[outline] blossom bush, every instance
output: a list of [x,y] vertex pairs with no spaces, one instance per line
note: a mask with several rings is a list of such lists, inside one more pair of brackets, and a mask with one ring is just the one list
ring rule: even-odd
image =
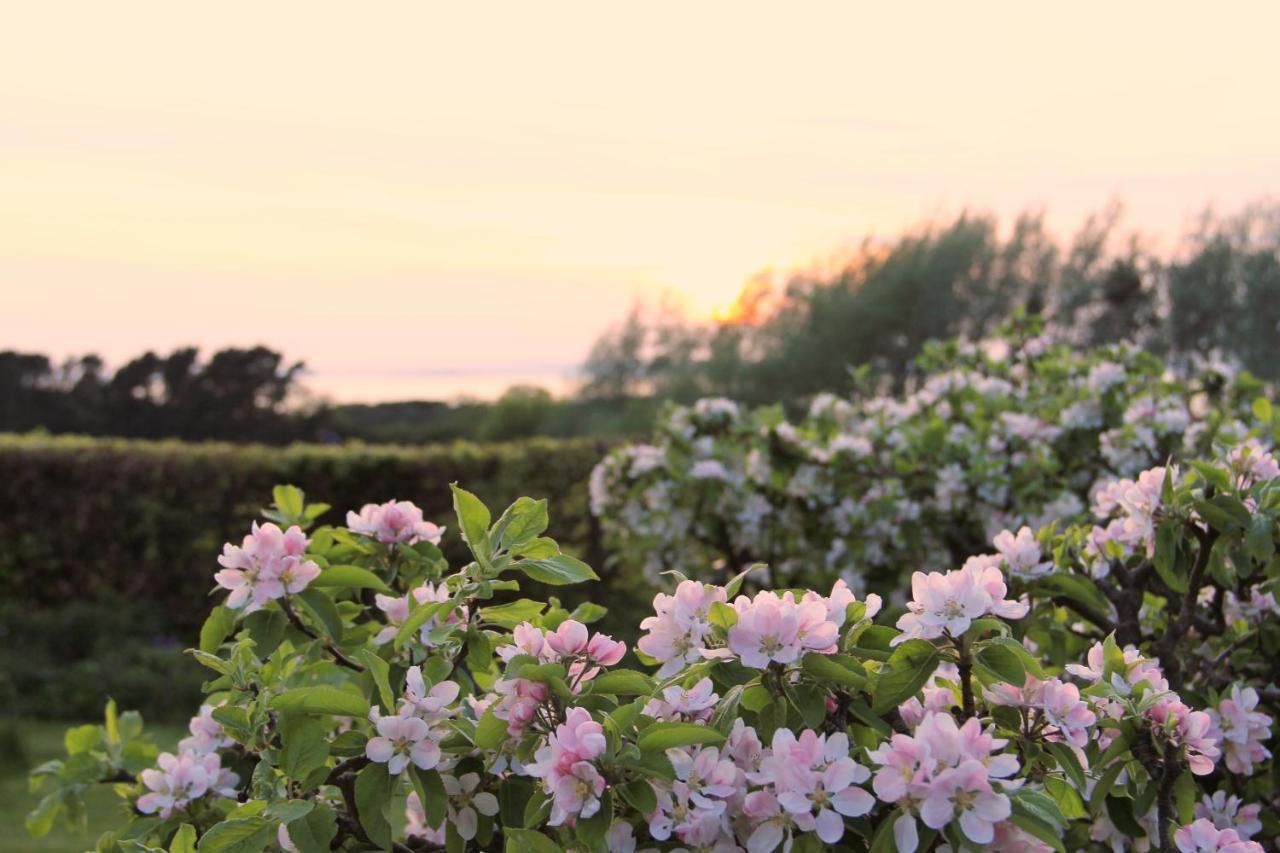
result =
[[[26,824],[35,835],[83,815],[83,792],[94,783],[112,784],[124,807],[119,825],[99,840],[99,851],[574,851],[1061,850],[1260,851],[1280,835],[1271,751],[1280,631],[1274,594],[1280,466],[1260,441],[1247,438],[1207,460],[1153,468],[1102,483],[1093,500],[1097,521],[995,535],[992,550],[912,577],[910,598],[897,608],[838,579],[818,589],[764,589],[753,566],[718,585],[672,573],[633,645],[591,629],[602,608],[517,597],[522,578],[556,586],[597,580],[595,572],[547,538],[547,503],[521,497],[495,520],[476,496],[454,486],[455,531],[428,524],[413,504],[393,502],[352,512],[345,527],[314,526],[327,509],[287,486],[241,544],[225,546],[215,578],[220,599],[190,653],[210,671],[206,700],[174,752],[158,753],[136,715],[108,705],[104,723],[69,730],[66,757],[34,769],[33,782],[47,793]],[[473,559],[452,569],[437,548],[442,535],[461,535]]]
[[750,564],[764,562],[774,585],[818,586],[841,576],[856,589],[896,587],[914,568],[946,569],[986,546],[997,532],[1085,518],[1094,492],[1103,481],[1134,476],[1171,458],[1195,458],[1211,452],[1214,441],[1239,439],[1247,435],[1253,401],[1267,389],[1220,359],[1201,359],[1174,372],[1153,356],[1125,343],[1084,352],[1054,341],[1033,318],[1021,318],[1005,326],[999,338],[979,343],[957,341],[931,346],[919,359],[913,385],[903,394],[876,393],[864,382],[853,400],[820,394],[800,420],[789,420],[778,406],[749,412],[731,401],[713,398],[670,410],[649,443],[625,445],[612,452],[593,470],[591,504],[622,569],[644,568],[652,578],[669,569],[708,566],[703,579],[725,579]]

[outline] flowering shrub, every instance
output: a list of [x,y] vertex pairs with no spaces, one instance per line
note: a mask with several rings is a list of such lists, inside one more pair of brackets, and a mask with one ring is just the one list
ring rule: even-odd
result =
[[[788,421],[777,407],[748,413],[729,400],[711,399],[671,410],[650,443],[619,447],[595,468],[591,482],[592,507],[621,566],[645,568],[652,578],[664,570],[700,566],[719,567],[721,580],[758,561],[768,564],[774,585],[820,586],[840,576],[856,589],[895,586],[914,568],[945,570],[984,548],[998,532],[1060,520],[1083,520],[1097,485],[1179,458],[1196,458],[1211,451],[1213,441],[1242,439],[1260,383],[1219,360],[1204,360],[1174,376],[1158,359],[1129,345],[1115,345],[1084,354],[1051,340],[1036,322],[1025,318],[1008,326],[1000,338],[977,345],[957,341],[929,348],[918,362],[918,379],[905,395],[866,394],[851,401],[821,394],[800,421]],[[998,543],[1002,552],[1019,543]]]
[[227,545],[215,580],[230,593],[208,618],[192,655],[211,671],[206,700],[174,753],[157,753],[137,716],[108,706],[105,722],[68,731],[66,758],[36,768],[32,779],[48,791],[27,824],[38,835],[60,817],[79,819],[87,785],[111,782],[130,813],[98,842],[101,851],[419,850],[602,851],[1032,850],[1124,849],[1254,851],[1279,835],[1271,748],[1280,624],[1270,586],[1279,572],[1280,464],[1259,442],[1249,439],[1212,461],[1152,469],[1103,484],[1094,499],[1097,522],[998,535],[993,548],[945,571],[914,573],[910,600],[890,614],[876,595],[857,596],[842,579],[819,590],[742,590],[756,568],[715,586],[674,573],[674,590],[658,595],[634,648],[591,629],[602,608],[516,598],[521,577],[556,586],[594,580],[596,573],[549,540],[546,502],[520,498],[495,521],[477,498],[454,486],[456,528],[473,559],[451,570],[437,546],[441,533],[405,503],[364,508],[341,527],[312,527],[324,510],[290,487],[277,488],[274,507],[240,546]]

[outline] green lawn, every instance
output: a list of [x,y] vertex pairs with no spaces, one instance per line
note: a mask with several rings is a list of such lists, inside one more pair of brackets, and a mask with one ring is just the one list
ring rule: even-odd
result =
[[[16,757],[0,750],[0,853],[78,853],[85,850],[92,850],[99,834],[111,826],[119,814],[120,801],[106,784],[88,796],[88,828],[83,832],[73,832],[60,825],[47,836],[37,839],[29,837],[24,826],[25,815],[39,802],[40,795],[29,793],[26,776],[27,770]],[[18,725],[18,736],[31,767],[63,755],[63,732],[75,723],[20,721]],[[152,738],[163,749],[170,749],[185,732],[178,726],[147,726]]]

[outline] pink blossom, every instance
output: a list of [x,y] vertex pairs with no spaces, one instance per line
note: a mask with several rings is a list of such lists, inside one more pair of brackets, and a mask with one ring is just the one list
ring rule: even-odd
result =
[[600,809],[600,799],[605,787],[605,780],[590,762],[580,761],[570,766],[565,773],[558,775],[548,791],[553,797],[552,807],[548,821],[549,826],[560,826],[571,820],[592,817]]
[[370,715],[378,734],[367,742],[365,754],[371,761],[387,764],[388,773],[394,776],[398,775],[411,763],[423,770],[433,769],[440,761],[442,754],[439,746],[431,736],[430,728],[426,722],[418,717],[380,716],[375,708]]
[[589,636],[587,627],[583,624],[574,620],[566,620],[559,625],[555,631],[548,632],[544,635],[546,644],[555,654],[566,657],[579,655],[587,649]]
[[592,635],[587,647],[587,657],[593,662],[602,666],[610,666],[620,662],[626,652],[626,644],[602,633],[597,633]]
[[726,601],[724,588],[710,586],[694,581],[684,581],[679,584],[674,595],[658,594],[654,600],[655,616],[648,617],[640,623],[640,628],[648,632],[637,641],[637,650],[662,663],[656,675],[661,679],[673,675],[688,665],[701,659],[706,639],[711,631],[709,612],[712,603]]
[[1215,850],[1224,853],[1263,853],[1264,848],[1256,842],[1242,839],[1234,829],[1218,829],[1210,820],[1200,819],[1175,831],[1174,840],[1177,849],[1183,853],[1210,853]]
[[1212,772],[1220,751],[1212,730],[1214,726],[1209,715],[1201,711],[1194,711],[1176,698],[1161,699],[1144,714],[1156,724],[1156,733],[1168,741],[1170,745],[1181,750],[1191,772],[1196,775],[1206,775]]
[[188,728],[190,736],[178,742],[179,751],[202,755],[232,746],[235,742],[233,738],[227,737],[221,724],[211,717],[213,711],[217,706],[203,703],[197,716],[191,718]]
[[438,544],[445,529],[424,520],[422,511],[413,503],[392,500],[380,505],[367,504],[362,507],[359,513],[347,512],[347,527],[353,532],[373,537],[385,544],[414,544],[420,540]]
[[459,836],[466,842],[475,838],[478,828],[478,815],[492,817],[498,813],[499,805],[496,796],[489,792],[475,792],[481,778],[475,773],[467,773],[459,777],[443,774],[441,778],[445,792],[448,798],[447,809],[447,820],[457,831]]
[[406,674],[406,686],[402,707],[400,712],[402,716],[415,716],[431,723],[453,716],[457,712],[449,707],[457,698],[460,692],[459,685],[451,681],[444,681],[427,688],[420,667],[415,665],[409,668]]
[[256,521],[240,547],[227,543],[218,561],[224,568],[213,576],[218,585],[231,591],[226,603],[230,609],[245,608],[247,613],[260,609],[270,601],[302,591],[321,573],[318,564],[302,558],[309,541],[296,524],[283,532],[273,522],[259,526]]
[[1008,818],[1012,812],[1009,797],[994,791],[989,783],[987,769],[980,761],[969,759],[954,768],[947,769],[935,776],[928,785],[920,813],[925,824],[934,829],[941,829],[957,818],[966,837],[975,843],[986,844],[993,840],[995,824]]
[[[427,582],[411,591],[409,595],[396,597],[379,594],[375,595],[375,605],[387,616],[388,626],[382,629],[373,639],[374,645],[383,645],[393,640],[411,611],[410,595],[417,606],[449,602],[451,595],[444,583],[437,585]],[[429,648],[437,644],[431,640],[431,633],[444,624],[462,624],[468,617],[468,609],[461,605],[433,615],[423,622],[418,633],[418,641]]]
[[968,630],[974,620],[989,615],[1019,619],[1027,613],[1027,605],[1005,599],[1006,588],[999,568],[991,564],[991,558],[972,558],[962,569],[944,574],[915,572],[912,577],[913,600],[907,604],[908,612],[898,619],[897,626],[902,633],[891,641],[895,645],[912,638],[935,639],[946,635],[958,637]]
[[993,544],[1003,558],[1010,575],[1030,579],[1039,577],[1052,571],[1053,563],[1042,559],[1042,552],[1030,528],[1023,525],[1015,535],[1008,530],[1003,531],[994,537]]
[[1256,711],[1259,699],[1256,689],[1237,684],[1232,686],[1230,692],[1221,698],[1216,706],[1206,712],[1212,722],[1212,730],[1209,736],[1219,742],[1225,754],[1225,762],[1231,772],[1244,775],[1252,775],[1255,764],[1265,761],[1271,757],[1271,752],[1262,744],[1270,738],[1272,719],[1269,715]]
[[1261,806],[1257,804],[1243,805],[1240,798],[1222,791],[1217,791],[1212,796],[1206,795],[1196,804],[1195,815],[1197,819],[1208,819],[1219,829],[1235,829],[1242,839],[1248,839],[1261,832],[1264,827],[1260,819]]
[[761,591],[752,600],[740,595],[733,604],[738,622],[730,628],[728,634],[728,648],[745,666],[762,669],[775,662],[784,664],[794,662],[806,651],[832,652],[839,633],[836,625],[827,619],[827,608],[819,601],[797,602],[789,591],[780,596],[773,592]]
[[162,818],[168,818],[173,812],[185,809],[191,801],[213,791],[225,796],[236,796],[234,787],[239,781],[237,775],[222,768],[219,756],[215,753],[197,754],[192,752],[166,753],[159,754],[156,767],[143,770],[139,778],[148,791],[139,798],[136,804],[138,811],[147,814],[158,814]]

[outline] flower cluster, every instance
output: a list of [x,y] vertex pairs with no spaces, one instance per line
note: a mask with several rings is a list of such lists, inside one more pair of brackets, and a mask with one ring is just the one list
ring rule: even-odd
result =
[[303,556],[310,541],[296,524],[283,531],[275,524],[269,522],[259,526],[256,522],[239,547],[227,542],[218,561],[224,568],[213,576],[219,586],[230,591],[226,606],[235,609],[243,608],[248,612],[256,611],[271,601],[304,590],[320,573],[319,565]]
[[411,545],[422,540],[438,545],[445,529],[425,520],[422,511],[413,502],[392,500],[382,504],[365,504],[359,512],[347,512],[347,527],[353,532],[372,537],[385,544],[402,544]]
[[1206,711],[1212,726],[1211,737],[1221,746],[1227,768],[1234,774],[1251,775],[1256,764],[1266,761],[1271,757],[1271,753],[1263,744],[1270,737],[1273,720],[1271,716],[1256,710],[1260,699],[1255,688],[1234,684],[1228,694],[1221,697],[1217,704]]
[[375,706],[368,715],[377,735],[367,740],[364,753],[370,761],[386,764],[390,775],[399,775],[411,764],[423,770],[434,769],[440,762],[443,755],[439,743],[449,732],[442,724],[457,712],[449,707],[459,697],[459,685],[451,681],[443,681],[428,688],[419,666],[412,666],[407,673],[405,690],[398,713],[393,716],[383,716]]
[[879,768],[872,783],[876,794],[883,801],[897,805],[901,811],[894,823],[894,835],[898,850],[910,853],[919,845],[916,814],[929,829],[940,829],[957,820],[967,839],[985,845],[993,840],[996,826],[1011,815],[1011,804],[1006,792],[1017,788],[1022,782],[1014,778],[1020,768],[1016,755],[995,752],[1008,743],[995,737],[972,717],[960,727],[949,713],[928,712],[912,734],[897,734],[867,755]]
[[999,565],[999,557],[973,557],[959,570],[944,573],[929,573],[915,572],[912,577],[912,599],[907,605],[908,612],[899,618],[897,626],[901,633],[892,641],[895,645],[912,638],[935,639],[945,635],[958,637],[968,630],[974,621],[988,615],[1020,620],[1028,611],[1028,605],[1006,598],[1007,586]]
[[599,811],[606,781],[592,762],[604,752],[606,743],[603,727],[583,708],[571,708],[564,721],[546,738],[546,744],[537,751],[534,762],[525,767],[528,774],[541,780],[544,789],[552,798],[549,825],[557,826],[579,819],[589,818]]
[[[1093,848],[1251,851],[1276,840],[1267,784],[1275,770],[1268,744],[1276,710],[1270,661],[1280,645],[1270,585],[1280,538],[1280,480],[1244,483],[1239,471],[1267,470],[1254,449],[1187,464],[1184,475],[1156,469],[1093,490],[1118,538],[1104,544],[1107,574],[1098,573],[1087,524],[1041,528],[1002,523],[991,540],[994,550],[915,577],[910,600],[893,597],[888,619],[877,595],[858,596],[843,578],[824,590],[770,589],[771,569],[749,569],[721,586],[685,579],[657,597],[634,652],[642,669],[626,669],[627,645],[590,627],[602,608],[517,598],[521,574],[543,584],[588,581],[595,573],[545,535],[545,503],[521,498],[495,521],[477,497],[454,487],[455,508],[472,558],[455,573],[437,546],[383,547],[330,528],[261,526],[227,560],[258,566],[208,618],[192,656],[216,674],[177,751],[163,754],[141,739],[141,719],[109,709],[102,727],[82,726],[67,733],[68,760],[47,762],[35,774],[54,785],[27,823],[42,832],[59,812],[73,813],[88,779],[114,780],[135,816],[122,831],[150,850],[209,845],[231,836],[283,848],[516,848],[658,853],[761,853],[823,845],[854,849],[1038,851]],[[296,602],[239,592],[284,558],[327,568]],[[1033,461],[1064,429],[1037,416],[1001,418],[1002,448]],[[739,412],[716,404],[693,412],[686,426],[702,439],[734,430]],[[319,511],[285,488],[269,517],[312,524]],[[812,438],[774,422],[773,441],[798,453]],[[1140,414],[1141,426],[1175,416],[1158,405]],[[815,416],[838,422],[846,408],[833,401]],[[1101,369],[1093,378],[1108,396],[1120,390]],[[960,379],[930,384],[941,402]],[[883,406],[877,417],[910,418],[900,407]],[[389,818],[395,803],[405,804],[404,822]],[[863,448],[846,441],[838,453],[856,456]]]

